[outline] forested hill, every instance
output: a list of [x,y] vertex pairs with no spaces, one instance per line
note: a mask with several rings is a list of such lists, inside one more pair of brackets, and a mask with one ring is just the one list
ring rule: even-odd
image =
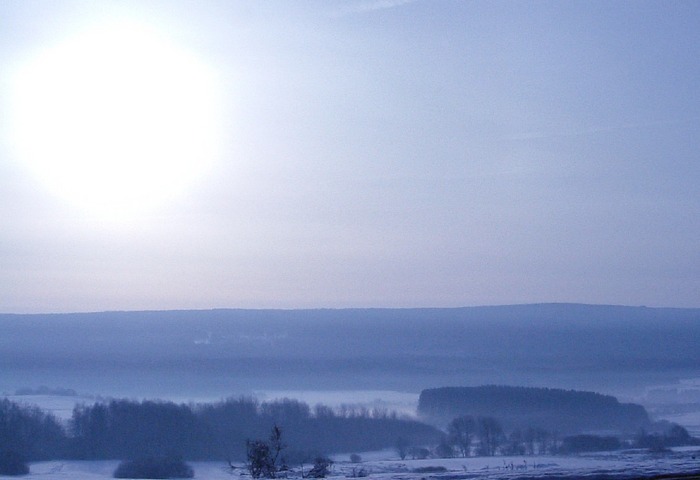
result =
[[535,305],[426,309],[255,310],[207,310],[18,315],[0,314],[0,363],[3,367],[0,391],[47,385],[118,396],[148,396],[167,397],[185,392],[214,398],[259,389],[375,389],[417,392],[429,386],[493,383],[578,388],[609,392],[623,381],[653,381],[695,372],[700,362],[697,340],[700,336],[700,310],[560,304]]
[[456,417],[466,415],[495,417],[508,429],[533,427],[570,434],[598,431],[612,431],[626,433],[634,433],[650,425],[650,420],[646,411],[642,406],[633,404],[622,404],[614,397],[591,392],[555,389],[502,386],[481,386],[477,387],[448,387],[423,390],[420,395],[418,410],[420,416],[432,422],[445,423]]

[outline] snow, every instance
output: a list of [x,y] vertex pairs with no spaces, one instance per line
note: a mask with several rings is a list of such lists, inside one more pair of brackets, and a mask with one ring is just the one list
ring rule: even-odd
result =
[[[687,473],[700,471],[700,450],[697,447],[660,456],[654,456],[641,451],[571,456],[509,456],[413,460],[390,460],[366,462],[360,465],[344,463],[336,465],[336,472],[346,477],[353,467],[361,466],[370,471],[372,477],[399,479],[441,478],[450,480],[471,478],[489,480],[503,479],[536,478],[549,479],[558,477],[583,478],[605,475],[619,479],[644,477],[669,473]],[[443,473],[415,473],[415,470],[427,467],[444,467],[447,471]]]
[[[668,474],[684,474],[700,472],[700,449],[686,447],[661,456],[652,455],[642,451],[631,451],[570,456],[510,456],[415,460],[407,459],[402,461],[389,451],[360,453],[363,463],[349,463],[349,455],[334,455],[335,462],[330,478],[342,479],[350,477],[361,468],[368,472],[370,479],[385,480],[420,480],[424,479],[445,480],[518,480],[533,479],[550,480],[563,478],[570,479],[578,478],[591,479],[603,477],[622,480]],[[22,478],[29,480],[102,480],[111,478],[118,461],[51,461],[30,464],[30,474]],[[232,473],[225,462],[189,462],[195,472],[195,479],[222,480],[236,480],[242,477],[249,478],[242,464]],[[447,471],[434,473],[419,473],[416,469],[435,470],[435,467],[444,467]],[[297,467],[289,473],[289,478],[301,478],[301,471]]]

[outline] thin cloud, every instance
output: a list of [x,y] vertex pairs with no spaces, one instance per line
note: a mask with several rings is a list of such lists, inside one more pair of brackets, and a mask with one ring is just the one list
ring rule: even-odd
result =
[[618,125],[603,126],[565,130],[553,131],[555,130],[526,132],[508,136],[508,140],[534,140],[548,138],[585,136],[603,133],[609,133],[618,131],[631,130],[643,128],[689,124],[698,122],[699,118],[688,118],[690,119],[670,120],[664,120],[645,122],[637,122]]
[[335,16],[343,16],[357,14],[363,14],[383,10],[395,8],[414,3],[419,0],[368,0],[360,2],[354,2],[345,6],[335,13]]

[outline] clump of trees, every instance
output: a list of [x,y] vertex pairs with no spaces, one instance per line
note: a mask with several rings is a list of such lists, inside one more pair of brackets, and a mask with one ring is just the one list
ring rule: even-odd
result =
[[426,459],[430,457],[431,453],[430,449],[424,447],[414,446],[409,448],[409,453],[412,459]]
[[37,407],[20,404],[2,398],[0,402],[0,447],[5,465],[14,466],[19,458],[23,462],[47,460],[60,457],[66,455],[67,436],[62,426],[54,416],[43,411]]
[[653,453],[662,453],[673,447],[685,445],[700,445],[700,439],[692,437],[685,428],[677,424],[665,421],[655,423],[652,427],[653,431],[648,431],[642,428],[634,439],[634,446],[638,448],[644,448]]
[[[249,440],[246,442],[247,456],[246,467],[251,477],[256,479],[261,478],[273,479],[284,477],[290,469],[286,457],[281,454],[287,445],[282,441],[282,431],[280,427],[276,425],[273,427],[268,441],[260,440]],[[329,474],[333,462],[327,457],[318,454],[315,459],[312,468],[306,473],[304,473],[303,460],[300,461],[301,465],[301,474],[302,478],[313,478],[317,479],[324,478]]]
[[451,444],[449,443],[447,438],[443,437],[443,438],[434,449],[434,456],[440,458],[454,458],[454,450]]
[[477,424],[474,418],[468,415],[464,415],[453,419],[448,426],[448,433],[451,443],[456,446],[462,457],[470,457],[472,441],[477,431]]
[[[645,448],[652,452],[665,452],[671,447],[686,445],[700,445],[700,440],[691,436],[685,428],[675,423],[662,421],[651,424],[651,431],[641,429],[633,440],[630,436],[625,439],[609,435],[580,434],[567,436],[560,439],[556,432],[551,432],[541,428],[513,428],[507,435],[499,420],[492,417],[475,417],[468,415],[461,415],[450,421],[447,427],[447,433],[432,451],[433,457],[451,457],[457,455],[465,457],[475,454],[484,456],[505,455],[566,454],[600,451],[611,451],[623,448]],[[419,454],[420,448],[409,446],[408,451],[412,453],[413,458],[426,458],[432,453],[426,450]]]
[[[446,434],[442,435],[438,443],[431,449],[421,446],[414,446],[399,438],[395,446],[396,451],[403,460],[407,455],[413,459],[467,457],[474,455],[484,456],[554,454],[567,452],[588,451],[583,449],[583,441],[589,437],[592,446],[599,437],[592,436],[568,437],[565,443],[559,441],[557,435],[540,428],[529,427],[524,429],[516,428],[507,433],[499,420],[493,417],[485,417],[466,415],[460,415],[448,423]],[[609,444],[597,443],[606,446],[600,450],[609,449]]]
[[[488,456],[503,455],[525,455],[571,453],[596,450],[608,450],[614,447],[620,448],[621,442],[614,437],[599,437],[591,435],[581,435],[565,438],[563,442],[559,441],[556,434],[540,428],[516,428],[507,433],[498,419],[491,417],[474,417],[470,415],[461,415],[450,421],[447,427],[447,434],[433,450],[432,455],[436,457],[450,457],[457,456],[468,457],[472,455]],[[414,455],[414,458],[426,458],[429,452],[425,451],[421,456]],[[417,452],[418,448],[411,451]],[[616,441],[611,443],[611,439]]]
[[93,405],[80,405],[74,409],[69,429],[70,437],[70,453],[74,458],[90,460],[105,459],[132,459],[144,456],[157,457],[167,456],[174,452],[192,459],[201,458],[204,445],[208,442],[206,427],[200,423],[192,409],[186,405],[179,405],[171,402],[147,401],[114,400],[107,403],[97,403]]
[[127,479],[169,479],[194,478],[194,470],[178,456],[145,456],[137,459],[121,462],[118,466],[113,474],[114,478]]
[[504,438],[504,432],[500,423],[494,417],[479,417],[477,420],[478,429],[480,441],[479,446],[479,452],[485,456],[494,456],[499,446],[502,442]]
[[512,430],[504,437],[503,441],[499,447],[500,452],[506,455],[521,455],[552,454],[556,453],[558,441],[556,435],[540,428],[529,427],[524,429],[518,428]]
[[246,442],[246,453],[247,467],[250,474],[253,478],[267,478],[272,479],[277,478],[280,473],[288,470],[285,459],[280,455],[286,446],[282,443],[281,430],[276,424],[272,429],[270,436],[269,441],[255,440]]
[[427,420],[443,426],[454,417],[467,413],[475,416],[488,417],[497,417],[505,429],[525,428],[534,425],[550,430],[556,430],[568,434],[575,434],[586,431],[597,430],[614,430],[631,434],[642,428],[648,427],[651,423],[647,412],[641,405],[620,403],[615,397],[592,392],[542,388],[489,385],[474,387],[448,387],[422,390],[419,398],[418,413]]
[[11,476],[19,476],[29,474],[29,468],[23,456],[14,450],[4,449],[0,451],[0,475]]
[[397,437],[394,447],[401,460],[405,459],[409,451],[410,443],[406,438],[402,437]]
[[470,415],[463,415],[455,418],[448,424],[447,433],[435,450],[435,455],[439,457],[451,457],[458,454],[464,457],[471,456],[473,452],[485,456],[494,456],[500,446],[504,443],[505,437],[504,431],[499,421],[492,417],[474,417]]
[[267,437],[270,430],[275,424],[285,432],[285,441],[289,447],[284,453],[288,462],[296,463],[329,453],[353,451],[378,450],[392,446],[399,435],[414,444],[431,444],[439,437],[440,432],[435,428],[414,420],[399,417],[389,413],[347,407],[335,410],[325,406],[310,407],[304,403],[289,399],[260,403],[255,399],[244,397],[211,404],[179,405],[168,402],[118,400],[75,408],[70,425],[70,453],[74,458],[91,459],[115,459],[134,458],[145,454],[155,456],[176,452],[189,460],[247,459],[246,439]]
[[[325,455],[332,453],[377,450],[394,447],[401,458],[417,458],[483,455],[529,455],[619,448],[610,438],[576,435],[560,440],[556,434],[541,428],[505,427],[493,416],[460,415],[450,420],[445,433],[432,426],[385,411],[346,406],[336,409],[321,405],[312,408],[302,402],[287,399],[261,403],[252,398],[243,397],[210,404],[176,404],[171,402],[119,400],[77,406],[68,425],[64,427],[55,417],[37,408],[0,399],[0,474],[23,474],[29,462],[62,458],[67,459],[112,460],[139,459],[135,466],[149,465],[145,460],[171,458],[175,455],[187,460],[221,460],[246,461],[256,465],[256,476],[275,478],[283,464],[299,465],[317,459],[308,475],[325,475],[331,467]],[[650,430],[642,430],[633,441],[628,440],[623,445],[658,451],[681,445],[698,445],[700,441],[690,436],[684,428],[670,422],[651,424]],[[252,438],[269,438],[264,441],[246,441]],[[281,431],[285,431],[285,445],[281,443]],[[277,431],[276,440],[268,434]]]
[[432,444],[441,433],[434,427],[384,411],[346,406],[336,409],[321,405],[311,408],[305,403],[287,399],[261,403],[252,398],[243,397],[209,404],[176,404],[172,402],[119,400],[76,406],[69,422],[63,425],[56,418],[36,407],[19,404],[6,399],[0,400],[0,450],[28,462],[55,459],[109,460],[139,459],[144,457],[161,458],[176,454],[188,460],[246,460],[246,438],[264,438],[274,424],[285,430],[285,440],[291,447],[286,451],[289,461],[300,462],[338,452],[376,450],[392,447],[397,437],[406,438],[409,444]]
[[602,451],[613,451],[622,448],[622,442],[618,437],[609,436],[587,435],[583,434],[579,435],[565,437],[559,450],[560,453],[578,453]]

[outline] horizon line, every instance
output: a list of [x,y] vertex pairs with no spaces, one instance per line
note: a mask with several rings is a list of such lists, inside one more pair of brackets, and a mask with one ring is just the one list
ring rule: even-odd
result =
[[223,307],[201,308],[175,308],[153,309],[133,309],[97,310],[54,312],[26,312],[22,313],[12,312],[0,312],[0,316],[78,315],[105,314],[138,313],[197,312],[246,311],[294,312],[311,311],[353,311],[382,310],[387,311],[394,310],[398,311],[415,310],[458,310],[492,308],[551,306],[603,307],[614,308],[660,310],[700,310],[700,307],[680,307],[658,306],[614,304],[603,303],[563,302],[533,302],[531,303],[493,304],[450,306],[395,307],[316,307],[284,308],[249,307]]

